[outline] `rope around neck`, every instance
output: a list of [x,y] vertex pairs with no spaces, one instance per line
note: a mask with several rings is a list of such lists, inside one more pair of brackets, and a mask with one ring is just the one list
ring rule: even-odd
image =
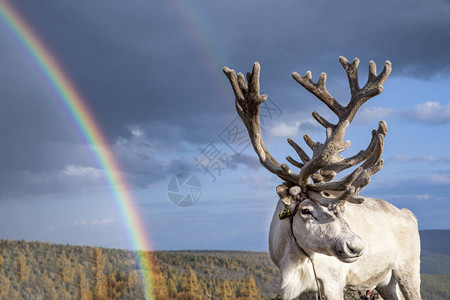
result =
[[313,270],[315,280],[318,292],[318,299],[321,300],[323,299],[322,296],[320,287],[315,267],[313,258],[300,246],[294,234],[293,227],[293,219],[298,210],[300,202],[298,203],[297,203],[293,212],[289,214],[290,225],[291,233],[295,242],[298,247],[309,260],[311,263]]

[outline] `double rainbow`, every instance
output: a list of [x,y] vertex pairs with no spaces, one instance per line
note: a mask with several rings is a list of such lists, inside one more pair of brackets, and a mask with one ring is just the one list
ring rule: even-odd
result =
[[[9,29],[37,67],[43,77],[58,96],[70,114],[81,133],[87,142],[96,147],[92,147],[95,159],[106,175],[107,180],[111,188],[120,211],[129,231],[129,237],[134,249],[151,250],[151,245],[143,223],[136,208],[135,201],[127,188],[127,183],[122,175],[118,162],[112,153],[106,139],[80,94],[55,59],[49,50],[43,43],[39,37],[12,6],[6,2],[0,1],[0,18]],[[138,265],[141,270],[146,299],[153,299],[153,285],[151,275],[151,261],[147,251],[138,251]]]

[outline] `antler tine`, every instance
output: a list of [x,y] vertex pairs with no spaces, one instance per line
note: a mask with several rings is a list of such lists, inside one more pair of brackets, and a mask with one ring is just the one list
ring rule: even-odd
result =
[[315,119],[325,128],[330,128],[334,129],[336,126],[328,121],[318,114],[318,112],[314,111],[312,114]]
[[297,153],[298,155],[301,159],[303,163],[308,163],[306,162],[310,161],[310,158],[302,148],[290,138],[288,138],[288,142],[294,149]]
[[290,156],[288,156],[287,155],[286,160],[289,162],[293,165],[296,166],[296,167],[301,169],[304,165],[304,164],[297,161]]
[[[323,191],[346,191],[350,185],[354,187],[354,192],[347,200],[354,203],[361,203],[362,200],[358,197],[359,191],[370,182],[371,176],[380,170],[384,163],[381,157],[384,146],[384,138],[387,132],[387,128],[384,121],[380,121],[380,124],[378,130],[374,130],[372,141],[366,150],[359,153],[349,160],[352,162],[327,166],[320,171],[321,176],[327,181],[318,182],[310,184],[307,186],[309,190],[318,192]],[[361,166],[345,177],[338,181],[331,181],[338,172],[355,165],[363,161],[365,161]],[[343,203],[342,197],[330,198],[326,198],[319,196],[315,196],[322,200],[316,200],[322,203]],[[354,158],[358,156],[358,159]]]
[[341,56],[340,55],[339,60],[340,62],[344,68],[347,74],[350,88],[352,94],[355,94],[360,90],[359,85],[358,75],[357,71],[358,71],[359,62],[360,62],[358,58],[355,58],[351,64],[348,61],[345,57]]
[[339,181],[321,182],[310,184],[307,186],[310,190],[317,191],[331,190],[332,191],[342,191],[344,190],[354,182],[360,175],[363,172],[364,168],[360,167],[356,169],[351,173],[340,180]]
[[344,211],[344,205],[345,201],[349,201],[355,203],[362,203],[364,199],[352,197],[354,196],[356,190],[355,187],[350,185],[346,187],[344,191],[339,195],[335,197],[330,197],[322,196],[321,194],[312,192],[310,191],[307,192],[308,198],[317,202],[321,205],[326,206],[330,208],[335,205],[339,204],[341,211]]
[[352,184],[356,189],[356,196],[362,188],[370,182],[371,176],[380,171],[384,164],[384,160],[380,159],[382,154],[384,145],[384,135],[380,134],[377,137],[377,142],[375,147],[373,151],[367,159],[360,167],[364,169],[362,173],[356,178]]
[[[392,70],[392,65],[390,61],[386,61],[382,71],[377,77],[376,72],[376,65],[374,61],[370,61],[369,64],[369,76],[368,81],[366,85],[363,89],[363,92],[365,88],[366,90],[365,92],[367,97],[372,97],[377,95],[383,91],[383,87],[382,86],[389,76]],[[373,90],[373,92],[370,91]]]
[[300,84],[306,89],[313,94],[320,100],[330,108],[334,113],[338,115],[343,112],[343,108],[329,93],[326,88],[325,84],[327,76],[326,73],[321,73],[320,77],[317,84],[314,83],[311,78],[311,71],[307,71],[304,77],[303,77],[296,72],[292,72],[292,77]]
[[371,178],[371,176],[381,170],[384,164],[384,160],[380,159],[372,166],[371,167],[364,170],[353,183],[352,185],[357,189],[356,192],[355,196],[357,196],[359,191],[370,182]]
[[[354,166],[368,159],[368,158],[379,144],[378,143],[378,136],[381,134],[384,138],[387,133],[387,125],[385,121],[380,121],[379,126],[377,130],[373,130],[372,134],[372,138],[366,150],[362,150],[357,154],[349,158],[345,159],[341,162],[326,167],[321,170],[321,175],[327,179],[326,181],[330,181],[334,179],[334,177],[340,172],[346,169]],[[381,152],[383,151],[381,148]]]
[[260,74],[260,67],[259,63],[255,62],[251,73],[247,73],[247,84],[245,81],[243,74],[239,73],[237,76],[234,70],[224,67],[223,70],[229,80],[235,95],[235,103],[238,114],[244,123],[249,134],[253,147],[259,158],[262,165],[271,172],[275,174],[283,180],[293,182],[298,182],[299,175],[292,172],[286,164],[279,164],[272,156],[265,147],[261,134],[260,122],[259,117],[260,105],[267,99],[267,95],[260,95],[260,84],[259,80]]
[[293,159],[292,157],[288,156],[286,157],[287,161],[291,163],[293,165],[301,169],[302,168],[303,168],[305,163],[307,163],[310,159],[310,158],[302,148],[290,138],[287,139],[287,140],[289,144],[293,147],[297,154],[299,156],[303,163],[301,163]]
[[326,177],[327,181],[308,184],[308,188],[311,190],[318,191],[330,190],[335,191],[341,191],[351,184],[356,188],[367,185],[365,184],[361,186],[361,182],[365,182],[365,177],[370,174],[370,176],[381,170],[373,167],[378,165],[381,160],[384,144],[384,135],[380,133],[373,140],[374,142],[367,148],[372,148],[371,152],[366,151],[365,156],[358,158],[362,161],[357,162],[353,161],[352,164],[343,165],[337,164],[338,165],[323,168],[321,171],[321,176],[323,171],[329,171],[323,173],[328,174],[332,172],[334,176],[344,169],[364,161],[362,165],[351,173],[338,181],[330,181],[335,177],[331,178]]
[[373,97],[380,94],[383,90],[383,86],[382,86],[389,76],[392,69],[391,61],[386,61],[382,72],[377,77],[376,72],[376,63],[370,60],[369,67],[369,72],[368,81],[362,89],[359,88],[358,71],[359,59],[356,57],[351,65],[342,55],[339,59],[347,74],[351,92],[351,98],[349,104],[344,108],[345,112],[343,115],[338,115],[339,120],[347,119],[351,122],[359,108],[368,100]]

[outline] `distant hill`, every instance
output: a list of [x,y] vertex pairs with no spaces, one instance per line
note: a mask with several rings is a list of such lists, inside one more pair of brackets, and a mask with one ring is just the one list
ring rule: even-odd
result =
[[421,244],[421,250],[429,253],[450,254],[450,230],[422,230],[420,232]]
[[[80,299],[81,293],[85,299],[143,299],[144,295],[139,277],[141,270],[136,270],[136,252],[125,250],[75,246],[36,242],[0,240],[0,299],[34,299],[40,297],[46,299]],[[155,290],[159,295],[156,299],[212,299],[207,295],[217,297],[228,292],[232,299],[244,299],[250,293],[257,293],[263,299],[273,299],[278,292],[280,277],[279,271],[271,261],[268,252],[226,251],[160,251],[152,252],[152,260],[158,267],[154,269]],[[421,265],[422,279],[421,291],[424,300],[443,299],[450,299],[450,230],[427,230],[420,232],[422,247]]]
[[432,274],[441,274],[450,275],[450,230],[426,230],[420,231],[421,243],[421,273]]

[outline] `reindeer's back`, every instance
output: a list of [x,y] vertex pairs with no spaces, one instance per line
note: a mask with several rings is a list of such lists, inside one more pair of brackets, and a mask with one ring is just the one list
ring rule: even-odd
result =
[[406,260],[413,260],[418,261],[420,254],[420,241],[417,220],[411,211],[404,209],[399,209],[393,205],[383,200],[368,198],[363,198],[366,200],[361,204],[356,204],[346,203],[345,218],[354,232],[360,236],[366,245],[366,250],[365,255],[358,260],[361,264],[374,263],[365,261],[364,256],[390,264],[392,268]]

